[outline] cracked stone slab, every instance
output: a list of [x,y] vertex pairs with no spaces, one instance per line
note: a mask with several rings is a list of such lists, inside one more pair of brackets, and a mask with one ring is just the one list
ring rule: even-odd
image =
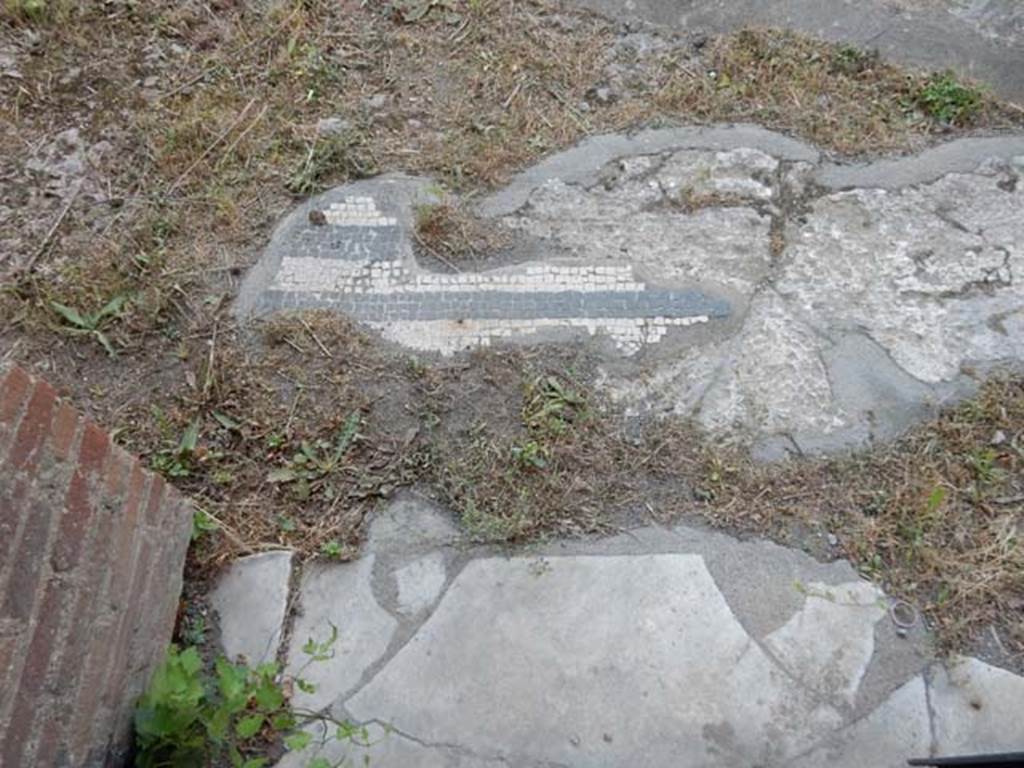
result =
[[385,721],[427,743],[455,743],[479,756],[495,758],[517,753],[524,760],[585,765],[676,765],[680,754],[692,755],[692,765],[719,765],[726,758],[768,762],[809,747],[815,737],[841,725],[841,715],[794,683],[741,628],[697,555],[651,555],[625,557],[557,557],[538,562],[527,558],[474,560],[466,566],[420,631],[344,706],[356,719]]
[[[359,683],[365,671],[384,654],[397,627],[397,621],[378,605],[372,593],[371,584],[374,556],[370,555],[354,563],[332,564],[312,564],[303,574],[300,587],[299,613],[293,626],[287,656],[286,674],[303,678],[316,686],[313,692],[295,691],[292,699],[294,706],[315,711],[325,708]],[[330,648],[328,660],[311,662],[301,648],[311,639],[317,642],[327,641],[331,636],[333,628],[337,628],[337,640]]]
[[934,714],[936,738],[936,754],[947,755],[1024,751],[1024,729],[1021,722],[1024,717],[1024,679],[1004,670],[971,658],[958,658],[937,670],[930,684],[930,701]]
[[825,765],[834,768],[903,768],[910,757],[925,757],[930,755],[932,739],[926,689],[923,677],[917,676],[899,688],[880,706],[864,718],[831,735],[822,743],[809,752],[793,760],[789,765],[793,768],[818,768]]
[[[315,741],[303,750],[290,752],[277,763],[277,768],[306,768],[312,760],[319,758],[328,760],[330,765],[356,766],[426,768],[506,768],[509,764],[506,760],[480,758],[452,745],[426,745],[374,723],[366,725],[368,738],[355,741],[337,739],[333,728],[318,722],[306,728]],[[515,765],[529,765],[522,762]]]
[[[375,767],[510,765],[541,768],[557,765],[677,767],[682,754],[689,765],[718,768],[838,765],[899,766],[912,756],[1013,750],[1018,714],[1024,707],[1024,679],[969,658],[945,668],[935,661],[922,626],[904,638],[890,628],[880,590],[859,578],[848,562],[819,563],[804,553],[764,541],[739,541],[728,535],[685,526],[638,528],[611,538],[546,542],[529,555],[496,558],[488,547],[451,546],[447,518],[434,506],[410,494],[392,501],[375,519],[377,535],[370,559],[345,566],[351,576],[318,590],[338,602],[377,579],[377,597],[400,603],[382,585],[405,566],[414,577],[433,556],[455,576],[436,604],[407,617],[394,608],[400,627],[382,652],[355,679],[343,663],[318,680],[334,698],[320,702],[336,717],[367,725],[373,735],[368,748],[337,742],[315,726],[317,745],[283,759],[285,768],[307,764],[316,755],[357,764],[366,755]],[[367,611],[346,612],[351,633],[379,623],[377,603],[369,596]],[[431,541],[417,547],[417,532]]]
[[293,555],[292,551],[274,551],[243,557],[233,562],[221,576],[209,597],[211,607],[218,613],[221,647],[230,659],[242,657],[252,666],[276,659],[288,603]]
[[883,594],[868,582],[853,582],[836,586],[819,583],[807,584],[804,589],[806,596],[804,606],[783,626],[765,638],[764,644],[777,660],[808,686],[826,697],[842,699],[850,706],[854,704],[861,681],[874,654],[875,625],[886,613]]

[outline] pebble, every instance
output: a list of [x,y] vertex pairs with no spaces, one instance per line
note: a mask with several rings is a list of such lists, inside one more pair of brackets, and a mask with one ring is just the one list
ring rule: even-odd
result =
[[321,135],[339,135],[344,133],[350,129],[351,123],[347,120],[337,117],[327,117],[319,120],[317,124],[317,132]]

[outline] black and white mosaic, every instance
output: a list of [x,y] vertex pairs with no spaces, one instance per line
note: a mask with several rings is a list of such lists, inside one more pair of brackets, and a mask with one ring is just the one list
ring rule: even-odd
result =
[[311,209],[304,224],[282,245],[280,263],[272,281],[255,306],[258,312],[310,308],[332,308],[381,331],[383,336],[420,350],[448,353],[492,344],[497,339],[514,339],[552,332],[577,332],[607,336],[627,355],[662,339],[671,329],[707,323],[730,314],[727,302],[694,289],[667,289],[650,286],[636,276],[632,265],[603,262],[593,265],[528,264],[505,270],[443,274],[418,269],[408,256],[403,228],[396,217],[382,214],[372,196],[350,195],[322,210]]

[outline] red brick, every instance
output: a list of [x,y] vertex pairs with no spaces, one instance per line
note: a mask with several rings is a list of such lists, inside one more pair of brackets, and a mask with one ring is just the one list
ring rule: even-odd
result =
[[62,461],[67,459],[78,429],[79,419],[77,412],[68,403],[61,403],[55,415],[51,426],[50,439],[51,448],[54,456]]
[[117,622],[111,619],[100,621],[93,625],[87,651],[83,661],[82,673],[79,679],[75,704],[69,718],[69,728],[67,735],[72,764],[82,764],[92,744],[92,734],[96,725],[100,731],[104,728],[98,711],[105,681],[116,665],[123,664],[125,660],[114,658],[111,649],[116,638]]
[[106,612],[103,604],[105,575],[109,571],[110,541],[113,525],[113,516],[109,510],[100,507],[96,509],[91,526],[92,533],[87,542],[83,542],[83,548],[87,545],[88,555],[79,571],[77,595],[73,621],[68,631],[68,639],[60,665],[59,678],[74,682],[83,671],[84,662],[94,631],[94,626]]
[[37,766],[55,766],[59,765],[57,757],[60,745],[59,740],[61,732],[55,718],[51,718],[36,724],[39,731],[37,736],[38,742],[33,759],[33,764]]
[[25,478],[15,479],[0,469],[0,555],[0,592],[6,589],[6,576],[16,567],[14,554],[18,541],[18,535],[21,523],[26,516],[25,511],[30,484]]
[[146,524],[155,528],[159,526],[161,513],[165,498],[166,483],[161,475],[155,473],[152,477],[149,499],[146,512]]
[[0,679],[3,683],[0,687],[0,722],[2,722],[4,715],[11,703],[16,692],[11,682],[18,671],[19,657],[24,638],[20,634],[15,634],[0,636]]
[[[140,628],[141,619],[144,609],[144,601],[136,600],[125,605],[121,615],[117,638],[112,657],[119,660],[119,665],[108,678],[103,700],[106,705],[111,706],[122,699],[124,689],[127,682],[131,658],[132,643]],[[131,595],[141,595],[152,555],[153,546],[147,537],[142,537],[132,575]]]
[[13,424],[29,391],[32,384],[31,378],[22,368],[14,367],[6,374],[0,387],[0,424]]
[[2,611],[0,617],[10,618],[24,622],[30,618],[40,582],[43,565],[48,560],[47,553],[53,505],[43,500],[31,499],[27,507],[27,516],[12,565],[13,567],[6,588],[6,593]]
[[87,473],[98,474],[101,470],[110,448],[110,442],[106,433],[95,423],[87,422],[84,429],[81,444],[78,451],[79,467]]
[[95,424],[86,424],[79,450],[79,462],[69,484],[57,536],[51,558],[52,567],[59,573],[75,567],[85,546],[95,507],[92,490],[95,478],[100,472],[110,444],[106,436]]
[[3,759],[0,764],[14,766],[32,764],[22,760],[23,750],[31,734],[34,719],[48,715],[45,710],[40,711],[40,695],[46,682],[52,656],[59,640],[61,624],[69,594],[66,588],[54,580],[47,584],[42,602],[39,620],[33,632],[18,684],[14,710],[10,718],[6,742],[3,746]]
[[131,469],[125,500],[120,514],[115,520],[115,531],[111,543],[113,548],[110,558],[111,575],[107,596],[111,608],[117,608],[129,600],[132,595],[129,591],[138,539],[141,533],[141,509],[146,500],[146,494],[149,477],[136,462]]
[[5,455],[7,446],[11,435],[16,427],[21,410],[31,388],[32,382],[30,377],[22,369],[15,367],[8,372],[0,383],[0,460]]
[[10,471],[34,469],[39,457],[40,450],[48,433],[56,402],[56,392],[46,381],[38,381],[33,391],[10,448],[7,463]]
[[124,491],[129,471],[136,461],[120,447],[112,444],[110,448],[110,460],[107,464],[105,472],[106,476],[106,481],[103,488],[103,493],[107,502],[111,503],[118,499]]
[[51,566],[56,573],[69,570],[77,565],[88,534],[88,526],[93,513],[90,485],[86,474],[76,471],[71,480],[64,502],[64,508],[61,515],[57,537],[51,553]]

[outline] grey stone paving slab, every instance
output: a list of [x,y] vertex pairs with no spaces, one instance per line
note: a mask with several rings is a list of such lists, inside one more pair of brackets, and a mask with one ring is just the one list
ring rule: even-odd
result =
[[892,693],[891,697],[869,715],[832,735],[809,752],[794,759],[789,765],[793,768],[898,768],[905,768],[908,757],[926,757],[931,755],[932,735],[925,683],[923,677],[917,676]]
[[487,759],[473,755],[466,750],[452,745],[427,745],[408,738],[392,730],[386,730],[378,724],[368,725],[369,738],[365,744],[362,740],[356,743],[348,740],[337,740],[335,730],[322,723],[315,723],[307,729],[314,738],[314,743],[303,751],[290,753],[277,763],[277,768],[306,768],[312,760],[319,757],[329,760],[331,765],[358,768],[362,766],[390,766],[406,768],[506,768],[511,765],[523,768],[530,768],[529,762]]
[[[337,584],[339,599],[353,589],[368,593],[367,626],[378,626],[381,594],[400,623],[385,651],[368,663],[354,686],[349,671],[339,666],[319,679],[335,698],[319,702],[338,717],[369,724],[375,744],[365,749],[331,740],[283,760],[285,768],[303,765],[316,754],[357,764],[364,755],[381,768],[423,766],[677,766],[738,767],[900,766],[912,755],[1014,749],[1016,714],[1024,708],[1024,679],[970,659],[946,669],[935,660],[920,626],[906,638],[892,632],[887,599],[843,562],[819,563],[804,553],[762,541],[739,541],[727,535],[690,527],[636,529],[611,538],[550,542],[513,557],[495,557],[490,549],[459,544],[444,511],[410,493],[391,502],[371,523],[371,556]],[[435,606],[404,615],[386,587],[411,565],[407,575],[443,569],[453,575]],[[348,612],[349,622],[361,622],[362,612]]]
[[1024,8],[1014,0],[835,0],[826,3],[819,0],[627,0],[575,0],[576,4],[592,9],[615,19],[639,18],[686,32],[727,32],[747,26],[781,26],[826,39],[878,50],[887,58],[915,67],[943,70],[951,67],[962,74],[985,81],[1005,98],[1024,102]]
[[997,157],[1008,159],[1024,154],[1024,136],[1000,136],[996,137],[972,137],[959,139],[932,147],[913,155],[879,160],[868,163],[825,163],[812,175],[815,182],[832,190],[842,190],[856,187],[894,189],[935,181],[951,173],[970,173],[989,158]]
[[421,630],[345,707],[358,719],[382,719],[428,743],[457,743],[479,756],[498,757],[516,753],[529,760],[582,765],[676,765],[682,753],[695,765],[714,765],[740,757],[753,762],[774,760],[808,747],[815,737],[841,725],[841,715],[792,683],[739,626],[698,556],[650,555],[625,557],[563,557],[537,562],[524,558],[476,560],[467,565]]
[[962,658],[952,663],[937,669],[930,683],[930,705],[934,713],[935,753],[940,755],[975,754],[990,752],[1024,752],[1024,679],[1004,670],[971,658]]
[[242,657],[252,666],[276,659],[288,603],[293,554],[291,551],[275,551],[244,557],[234,561],[220,577],[209,598],[211,607],[218,613],[221,645],[226,655],[233,660]]
[[[328,706],[359,683],[365,671],[384,654],[397,627],[395,619],[377,604],[370,586],[374,557],[370,555],[354,563],[334,564],[314,564],[306,568],[301,580],[299,604],[299,613],[292,628],[286,672],[290,675],[304,678],[315,685],[316,690],[310,694],[296,689],[293,702],[297,707],[318,711]],[[333,626],[338,629],[338,637],[331,649],[329,660],[312,662],[301,649],[310,638],[321,643],[330,638]]]
[[774,656],[776,660],[802,681],[804,685],[825,697],[843,700],[850,706],[854,705],[861,682],[874,654],[875,625],[887,614],[883,594],[872,585],[862,581],[836,585],[813,583],[802,586],[806,596],[804,606],[784,625],[764,639],[764,645]]

